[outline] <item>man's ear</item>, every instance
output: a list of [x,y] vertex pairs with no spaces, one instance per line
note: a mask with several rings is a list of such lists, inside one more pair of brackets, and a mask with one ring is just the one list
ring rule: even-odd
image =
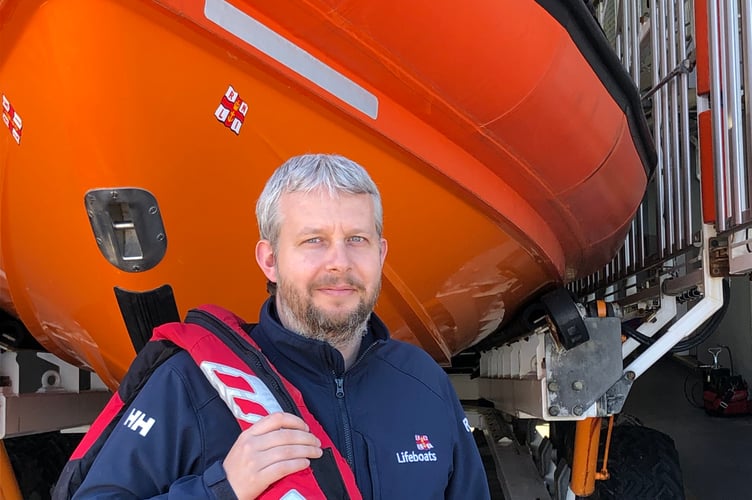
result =
[[276,283],[277,282],[276,259],[271,243],[267,240],[260,240],[257,244],[255,250],[256,261],[262,271],[269,281]]

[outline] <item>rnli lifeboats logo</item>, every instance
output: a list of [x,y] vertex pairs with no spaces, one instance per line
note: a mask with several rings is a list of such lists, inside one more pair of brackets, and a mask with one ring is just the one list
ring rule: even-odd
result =
[[429,450],[433,449],[434,445],[430,441],[427,435],[421,435],[415,434],[415,440],[416,448],[423,453],[419,453],[413,450],[407,450],[396,453],[397,462],[401,464],[423,462],[436,462],[438,458],[435,452]]
[[428,450],[433,448],[433,446],[430,442],[427,435],[415,435],[416,446],[418,450]]
[[227,90],[215,112],[215,117],[227,127],[231,129],[236,135],[239,134],[241,128],[244,122],[246,114],[248,110],[248,105],[239,95],[230,84]]
[[2,96],[2,119],[4,124],[10,131],[15,141],[20,144],[22,132],[22,125],[23,125],[21,117],[17,114],[4,93]]

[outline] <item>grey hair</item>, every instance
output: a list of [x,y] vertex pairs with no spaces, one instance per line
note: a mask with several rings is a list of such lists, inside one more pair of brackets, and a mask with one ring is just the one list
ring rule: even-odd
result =
[[271,242],[272,248],[276,250],[280,230],[279,211],[279,201],[283,194],[297,192],[309,192],[320,189],[334,198],[340,193],[355,194],[368,194],[372,196],[377,234],[381,237],[383,230],[383,211],[380,194],[375,184],[364,168],[355,162],[342,156],[333,154],[305,154],[291,158],[277,168],[267,182],[256,204],[256,215],[261,238]]

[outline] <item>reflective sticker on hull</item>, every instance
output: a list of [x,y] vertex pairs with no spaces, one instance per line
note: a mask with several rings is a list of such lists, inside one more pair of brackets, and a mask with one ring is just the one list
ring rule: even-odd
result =
[[16,112],[4,94],[2,94],[2,118],[3,122],[10,132],[17,144],[20,144],[23,123],[21,117]]
[[207,19],[303,77],[373,119],[378,117],[378,98],[373,94],[290,41],[280,35],[225,0],[205,0],[204,14]]

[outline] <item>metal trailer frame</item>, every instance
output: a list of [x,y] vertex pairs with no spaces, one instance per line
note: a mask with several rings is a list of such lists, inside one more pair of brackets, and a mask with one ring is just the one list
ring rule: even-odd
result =
[[[563,349],[551,313],[525,336],[481,353],[478,379],[457,376],[455,385],[463,397],[490,400],[504,416],[492,426],[487,411],[479,410],[475,421],[489,429],[507,426],[505,437],[519,446],[508,422],[521,418],[554,424],[563,421],[588,422],[619,413],[634,381],[659,359],[697,331],[706,322],[724,311],[724,280],[731,276],[752,273],[752,161],[752,103],[745,91],[752,86],[752,0],[604,0],[593,2],[598,20],[643,97],[643,107],[652,127],[659,162],[624,244],[614,259],[597,272],[566,285],[583,304],[604,300],[625,321],[640,322],[635,329],[653,343],[645,346],[632,338],[621,341],[621,320],[610,317],[588,317],[585,306],[580,308],[590,340],[571,349]],[[508,453],[510,444],[488,438],[501,458],[499,479],[511,477],[512,472],[535,466],[553,498],[562,499],[589,495],[594,489],[595,464],[590,462],[584,470],[569,470],[554,476],[557,451],[542,450],[539,438],[528,443],[529,453]],[[509,498],[524,498],[525,491],[508,482],[504,487]],[[598,448],[597,435],[588,445]]]

